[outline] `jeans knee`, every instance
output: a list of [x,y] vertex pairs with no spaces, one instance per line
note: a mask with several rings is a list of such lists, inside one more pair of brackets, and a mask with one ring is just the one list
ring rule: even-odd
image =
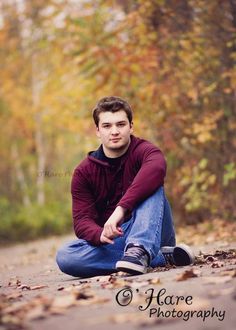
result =
[[66,270],[68,268],[67,266],[68,262],[66,261],[68,261],[64,250],[63,249],[59,249],[57,252],[56,257],[56,262],[59,268],[62,272],[67,273]]
[[72,262],[70,257],[63,248],[62,248],[57,251],[56,260],[58,266],[61,271],[66,274],[73,276],[78,276],[76,275],[75,274],[74,267],[73,262]]
[[56,257],[56,261],[59,268],[62,272],[68,275],[76,277],[87,277],[89,274],[88,270],[86,266],[86,263],[77,256],[77,258],[73,257],[73,253],[67,253],[66,248],[62,248],[57,251]]
[[164,187],[162,186],[160,186],[152,195],[147,198],[147,202],[148,201],[155,204],[155,206],[158,202],[159,203],[163,204],[164,203],[166,198],[165,195]]

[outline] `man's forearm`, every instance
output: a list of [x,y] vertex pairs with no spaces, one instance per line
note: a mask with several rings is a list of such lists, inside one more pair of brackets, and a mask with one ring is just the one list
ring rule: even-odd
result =
[[93,221],[88,219],[82,219],[78,220],[74,219],[74,229],[75,233],[78,238],[83,239],[89,242],[93,245],[97,245],[96,246],[101,244],[100,239],[101,233],[103,230],[104,229]]
[[117,206],[109,218],[104,225],[104,228],[101,234],[100,241],[103,243],[111,243],[112,245],[114,237],[122,236],[123,234],[123,232],[120,226],[123,223],[126,211],[126,209],[120,206]]

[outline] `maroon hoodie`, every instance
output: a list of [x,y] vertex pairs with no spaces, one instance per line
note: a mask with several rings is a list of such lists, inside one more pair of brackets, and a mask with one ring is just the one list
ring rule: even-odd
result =
[[89,154],[74,170],[71,186],[72,200],[72,209],[75,233],[78,237],[86,240],[94,245],[101,245],[100,238],[104,224],[117,206],[121,206],[128,210],[129,215],[126,220],[130,217],[132,211],[137,205],[148,197],[164,183],[164,179],[166,172],[166,163],[162,153],[158,148],[148,141],[135,137],[131,134],[131,142],[127,151],[121,158],[119,166],[114,168],[111,164],[100,159],[97,151]]

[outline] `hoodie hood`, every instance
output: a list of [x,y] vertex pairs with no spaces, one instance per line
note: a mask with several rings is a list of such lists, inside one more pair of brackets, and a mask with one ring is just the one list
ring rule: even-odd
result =
[[[110,166],[110,165],[107,161],[106,162],[102,156],[102,155],[104,152],[103,151],[102,145],[100,145],[98,149],[94,151],[90,151],[88,154],[88,159],[91,161],[104,166]],[[145,140],[136,137],[133,135],[131,135],[131,141],[129,147],[123,156],[119,156],[124,158],[122,158],[122,163],[124,162],[130,152],[132,153],[136,148],[139,144],[140,144]]]

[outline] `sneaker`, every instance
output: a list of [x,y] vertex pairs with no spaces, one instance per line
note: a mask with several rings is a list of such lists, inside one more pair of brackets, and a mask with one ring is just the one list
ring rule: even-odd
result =
[[179,266],[184,266],[189,265],[194,263],[195,256],[190,247],[184,244],[180,244],[173,247],[169,246],[164,246],[160,249],[164,257],[167,264]]
[[129,244],[126,250],[122,259],[116,263],[116,268],[117,270],[126,272],[135,275],[139,274],[143,274],[147,272],[147,270],[149,263],[149,259],[150,259],[148,254],[142,245],[134,244]]

